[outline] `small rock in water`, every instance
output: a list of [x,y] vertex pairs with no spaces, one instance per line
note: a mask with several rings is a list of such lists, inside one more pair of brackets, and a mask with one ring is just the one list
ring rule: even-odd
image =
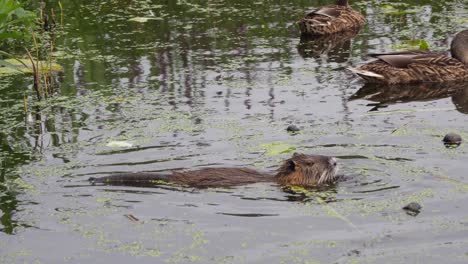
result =
[[410,203],[404,207],[402,209],[406,211],[407,214],[413,216],[417,216],[420,212],[422,208],[422,207],[419,203],[413,202]]
[[358,250],[356,249],[349,251],[347,255],[350,256],[358,256],[362,253]]
[[289,125],[286,130],[291,133],[296,133],[300,131],[300,129],[295,125]]
[[455,133],[449,133],[444,137],[443,141],[444,145],[448,148],[455,148],[459,146],[462,142],[462,140],[461,136]]
[[194,123],[197,124],[201,124],[203,120],[199,117],[197,117],[194,119]]

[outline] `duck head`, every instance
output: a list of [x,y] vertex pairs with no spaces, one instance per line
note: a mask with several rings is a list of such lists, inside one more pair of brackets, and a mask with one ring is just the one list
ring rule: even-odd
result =
[[341,6],[348,6],[348,0],[337,0],[336,3],[336,5]]
[[451,51],[452,57],[456,58],[457,59],[463,63],[468,66],[468,29],[467,29],[457,33],[457,34],[452,41],[451,46]]

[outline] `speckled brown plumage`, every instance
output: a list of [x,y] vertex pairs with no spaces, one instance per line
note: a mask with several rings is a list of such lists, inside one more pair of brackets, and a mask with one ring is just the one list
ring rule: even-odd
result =
[[352,9],[348,4],[348,1],[338,0],[336,5],[330,5],[321,7],[306,14],[306,16],[298,22],[301,33],[309,35],[326,35],[346,31],[359,31],[365,23],[365,17],[357,11]]
[[168,184],[172,183],[178,185],[200,188],[221,187],[229,187],[250,184],[260,182],[276,182],[282,185],[292,185],[309,186],[331,182],[335,180],[337,168],[335,158],[326,156],[301,154],[295,153],[292,157],[284,162],[277,172],[276,176],[246,168],[206,168],[190,171],[176,171],[169,174],[153,173],[127,173],[108,176],[97,178],[90,178],[89,181],[93,183],[100,183],[112,185],[137,186],[149,187],[161,184]]
[[468,30],[464,30],[458,34],[454,39],[451,46],[451,58],[448,54],[426,51],[410,51],[396,52],[384,54],[374,54],[370,56],[377,58],[377,60],[351,70],[361,77],[367,82],[372,83],[399,84],[409,83],[432,82],[468,81],[468,46]]

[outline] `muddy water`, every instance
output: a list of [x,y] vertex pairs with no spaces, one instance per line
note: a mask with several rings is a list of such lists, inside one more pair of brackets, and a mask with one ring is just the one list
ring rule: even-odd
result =
[[[352,1],[353,6],[363,11],[369,20],[366,28],[354,38],[311,43],[300,39],[294,23],[308,7],[322,5],[327,1],[151,1],[64,1],[64,35],[58,40],[56,56],[65,69],[59,95],[49,101],[47,106],[30,107],[28,116],[22,114],[24,93],[33,101],[29,80],[22,77],[3,78],[0,82],[1,93],[0,262],[5,263],[250,263],[464,263],[468,262],[467,148],[465,144],[455,149],[445,149],[440,141],[447,132],[457,132],[467,139],[468,86],[411,86],[388,89],[364,85],[345,69],[368,60],[364,54],[408,47],[409,39],[424,39],[432,49],[446,50],[453,34],[467,26],[467,4],[462,1]],[[170,186],[152,188],[89,186],[86,179],[115,172],[160,171],[208,166],[246,166],[270,172],[294,151],[336,156],[347,180],[334,186],[303,192],[287,192],[275,185],[259,184],[231,189],[200,190]],[[401,208],[411,202],[422,204],[421,213],[416,216],[407,215]],[[302,128],[298,135],[288,134],[285,129],[290,123]],[[131,147],[113,147],[110,142],[130,143]]]

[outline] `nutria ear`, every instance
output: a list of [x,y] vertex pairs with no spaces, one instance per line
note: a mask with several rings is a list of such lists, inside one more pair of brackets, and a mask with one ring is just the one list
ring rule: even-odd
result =
[[296,152],[294,152],[293,155],[293,157],[296,157],[300,155],[300,153]]
[[295,161],[291,160],[286,161],[288,162],[287,164],[289,169],[293,171],[295,170],[296,166],[297,165]]

